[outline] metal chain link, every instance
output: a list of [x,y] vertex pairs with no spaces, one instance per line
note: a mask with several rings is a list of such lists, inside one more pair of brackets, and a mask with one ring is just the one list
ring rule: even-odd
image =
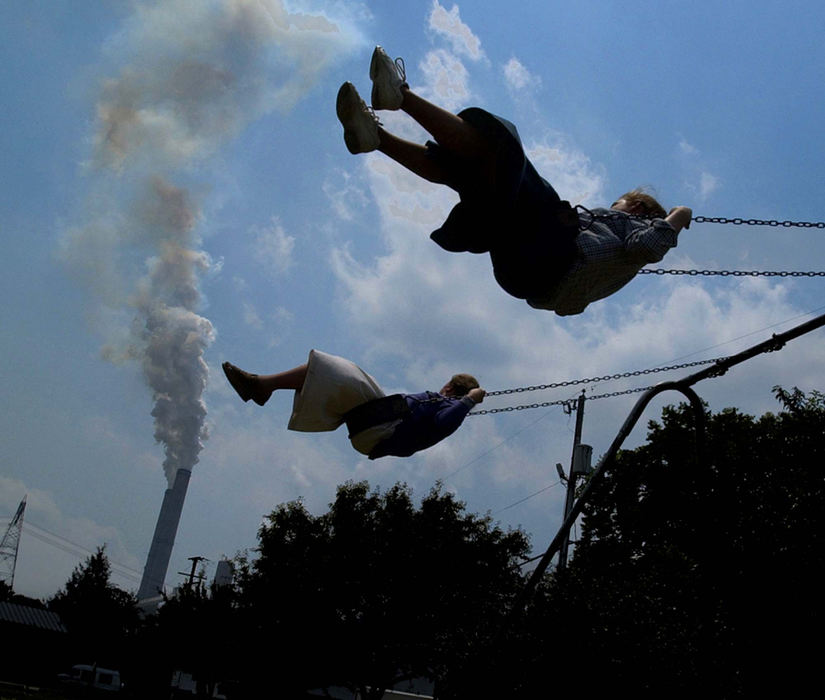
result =
[[[554,401],[499,408],[473,411],[468,414],[468,417],[524,410],[529,409],[546,407],[571,404],[572,400],[568,399]],[[642,387],[612,392],[588,397],[588,401],[590,401],[641,392],[653,388],[650,386]]]
[[727,359],[727,356],[718,358],[696,361],[656,368],[651,368],[608,375],[572,380],[563,381],[554,383],[521,387],[509,389],[489,391],[486,396],[504,395],[571,386],[583,384],[594,384],[599,382],[646,375],[658,373],[671,370],[688,368],[720,362]]
[[[825,277],[825,271],[752,271],[730,270],[684,270],[662,269],[641,269],[638,274],[656,274],[661,275],[665,274],[699,276],[733,276],[737,277],[746,276],[781,277]],[[695,216],[691,220],[698,223],[712,223],[742,225],[756,225],[778,227],[825,228],[825,222],[786,221],[736,218]]]
[[764,277],[825,277],[825,271],[757,271],[735,270],[708,270],[680,269],[644,268],[639,270],[638,274],[650,274],[663,275],[667,274],[676,275],[701,276],[728,276],[741,277],[745,276]]
[[[486,396],[502,395],[578,385],[638,376],[714,363],[727,359],[727,356],[713,359],[691,362],[659,368],[654,368],[597,377],[587,378],[487,392]],[[825,271],[768,271],[712,270],[650,269],[642,268],[638,274],[705,276],[729,276],[740,277],[744,276],[767,277],[825,277]],[[775,227],[825,228],[825,222],[805,222],[699,216],[691,218],[693,222],[741,225],[761,225]],[[499,408],[473,411],[468,416],[475,416],[570,404],[570,399]],[[645,391],[652,387],[642,387],[633,389],[612,392],[589,397],[589,401]]]
[[743,225],[760,225],[776,227],[781,227],[825,228],[825,222],[801,222],[735,218],[697,216],[692,218],[692,221],[699,223],[713,223]]

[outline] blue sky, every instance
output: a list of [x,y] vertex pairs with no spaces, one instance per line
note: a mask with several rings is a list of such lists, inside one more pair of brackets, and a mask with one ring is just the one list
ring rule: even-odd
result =
[[[485,256],[450,255],[427,240],[456,200],[453,193],[418,180],[379,154],[349,155],[333,108],[338,85],[349,79],[367,96],[369,56],[375,43],[404,58],[412,88],[448,108],[479,105],[515,121],[532,162],[566,199],[589,206],[604,205],[635,185],[651,185],[665,206],[688,205],[696,215],[821,221],[825,171],[822,31],[825,9],[817,2],[542,2],[504,3],[245,1],[98,2],[46,0],[0,2],[0,177],[2,408],[0,415],[0,518],[10,518],[25,494],[29,495],[15,589],[40,598],[53,594],[83,557],[105,542],[117,585],[136,591],[165,487],[163,444],[156,443],[152,382],[184,401],[161,409],[206,411],[173,459],[196,460],[166,583],[177,584],[192,555],[212,560],[255,545],[260,518],[281,502],[301,498],[313,512],[323,512],[341,482],[364,479],[383,488],[405,480],[421,498],[439,478],[477,513],[489,512],[504,526],[524,526],[539,550],[555,535],[565,497],[554,464],[569,462],[575,420],[556,407],[469,418],[454,437],[412,458],[368,461],[350,449],[344,430],[318,435],[287,432],[291,397],[276,395],[264,409],[241,403],[222,379],[222,360],[262,373],[302,364],[313,347],[354,359],[390,391],[437,389],[455,371],[473,372],[488,390],[555,382],[732,354],[822,312],[822,281],[814,279],[643,277],[574,318],[534,310],[497,288]],[[822,230],[693,224],[661,266],[706,269],[821,270],[825,245]],[[695,388],[715,411],[731,405],[756,414],[776,409],[772,385],[823,390],[825,371],[820,330]],[[638,397],[632,395],[587,403],[583,439],[601,456]],[[582,387],[487,399],[483,408],[575,398]],[[427,137],[402,113],[380,116],[392,131],[420,141]],[[586,396],[640,386],[639,379],[585,385]],[[626,444],[644,441],[644,419]],[[676,396],[653,402],[648,419]],[[147,336],[146,325],[170,332]],[[153,362],[176,366],[170,374]]]

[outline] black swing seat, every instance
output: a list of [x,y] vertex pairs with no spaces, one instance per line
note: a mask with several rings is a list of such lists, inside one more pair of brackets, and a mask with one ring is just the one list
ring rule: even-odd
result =
[[349,438],[371,427],[403,418],[411,412],[404,395],[400,394],[394,394],[371,400],[352,409],[343,416],[348,429]]

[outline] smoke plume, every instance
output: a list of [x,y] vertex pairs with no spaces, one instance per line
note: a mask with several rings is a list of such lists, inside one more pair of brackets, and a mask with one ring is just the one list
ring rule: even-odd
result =
[[112,360],[130,359],[139,363],[154,400],[155,437],[165,447],[164,467],[171,487],[177,471],[196,465],[205,437],[206,408],[202,396],[208,377],[204,354],[216,334],[210,321],[198,313],[202,305],[198,279],[213,266],[207,253],[202,251],[199,230],[205,223],[203,202],[193,192],[208,191],[209,159],[249,123],[274,110],[288,110],[315,85],[333,60],[361,42],[346,24],[322,15],[288,11],[282,0],[167,0],[136,3],[134,13],[105,49],[107,78],[102,81],[96,108],[96,123],[87,173],[90,189],[81,222],[65,231],[61,239],[61,257],[85,282],[97,303],[92,312],[108,335],[104,356]]

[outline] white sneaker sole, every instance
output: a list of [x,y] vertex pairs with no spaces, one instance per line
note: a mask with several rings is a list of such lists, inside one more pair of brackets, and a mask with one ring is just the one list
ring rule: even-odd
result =
[[398,110],[404,100],[400,88],[403,82],[398,75],[397,68],[394,62],[381,47],[376,47],[371,58],[369,75],[373,83],[371,95],[371,102],[374,109],[389,110]]
[[380,142],[377,130],[377,123],[373,121],[371,116],[365,113],[366,107],[353,84],[347,82],[342,85],[338,93],[336,103],[336,113],[344,128],[344,140],[349,151],[353,154],[370,152],[376,150]]

